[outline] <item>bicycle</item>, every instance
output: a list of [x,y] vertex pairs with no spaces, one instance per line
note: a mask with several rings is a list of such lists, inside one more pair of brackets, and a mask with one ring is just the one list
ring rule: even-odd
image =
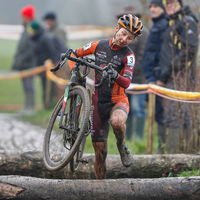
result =
[[[86,138],[90,133],[90,107],[91,107],[89,90],[86,85],[86,77],[90,72],[90,68],[101,71],[102,73],[102,77],[99,83],[94,86],[97,87],[101,87],[105,79],[108,79],[108,83],[110,86],[112,69],[112,64],[110,63],[103,68],[92,63],[94,59],[86,57],[81,58],[77,58],[70,56],[73,50],[69,49],[66,53],[62,54],[59,62],[55,67],[50,69],[51,73],[52,72],[56,71],[62,68],[62,67],[68,59],[76,62],[75,66],[71,72],[71,76],[70,81],[67,85],[64,94],[61,98],[57,103],[52,113],[49,121],[47,126],[43,144],[43,157],[46,168],[51,171],[59,170],[66,166],[70,162],[70,169],[73,173],[78,169],[80,162],[87,163],[87,161],[82,158],[86,140]],[[80,66],[84,66],[82,74],[80,71]]]

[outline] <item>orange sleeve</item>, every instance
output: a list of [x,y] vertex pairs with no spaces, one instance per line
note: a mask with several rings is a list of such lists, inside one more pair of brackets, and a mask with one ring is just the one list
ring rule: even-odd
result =
[[[82,57],[87,55],[94,54],[96,48],[100,41],[95,41],[97,42],[92,42],[82,47],[75,50],[75,53],[72,53],[71,56],[76,57]],[[70,60],[69,61],[70,71],[72,70],[75,65],[75,62],[74,62]]]

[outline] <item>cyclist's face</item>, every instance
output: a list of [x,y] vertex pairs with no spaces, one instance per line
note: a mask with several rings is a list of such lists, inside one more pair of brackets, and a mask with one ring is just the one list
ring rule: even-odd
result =
[[135,39],[136,36],[134,35],[130,32],[124,28],[123,27],[121,28],[120,29],[118,25],[116,28],[116,33],[114,42],[117,46],[124,47],[128,45],[133,39]]

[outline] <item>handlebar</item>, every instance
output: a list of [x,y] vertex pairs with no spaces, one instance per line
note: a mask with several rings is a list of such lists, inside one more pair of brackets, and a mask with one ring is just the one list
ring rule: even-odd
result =
[[103,71],[103,68],[100,67],[91,63],[92,62],[95,60],[91,58],[88,58],[86,59],[92,61],[90,62],[86,61],[86,60],[70,56],[72,55],[70,54],[74,51],[71,49],[69,49],[66,53],[62,53],[60,59],[60,60],[56,66],[55,67],[50,69],[50,71],[54,72],[55,71],[59,70],[61,67],[62,69],[62,67],[66,61],[68,59],[77,63],[80,64],[88,66],[91,68],[96,69],[100,71]]
[[60,57],[60,59],[58,63],[55,67],[50,69],[51,72],[54,72],[62,68],[62,67],[68,59],[77,63],[81,65],[89,66],[90,68],[95,69],[99,71],[103,72],[102,77],[99,84],[96,84],[95,87],[101,87],[103,84],[104,80],[108,78],[108,85],[110,88],[111,79],[112,69],[111,71],[112,65],[110,62],[106,67],[102,68],[97,65],[90,63],[95,61],[94,59],[86,57],[80,58],[78,58],[71,56],[71,53],[74,51],[71,49],[67,49],[69,50],[65,53],[62,53]]

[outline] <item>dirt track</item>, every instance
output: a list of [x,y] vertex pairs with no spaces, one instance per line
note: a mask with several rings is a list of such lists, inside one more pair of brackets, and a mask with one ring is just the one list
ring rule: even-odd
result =
[[45,132],[45,129],[43,129],[37,126],[30,124],[30,123],[19,120],[16,115],[12,114],[0,114],[0,150],[23,150],[21,151],[37,150],[41,151],[42,149],[43,140]]

